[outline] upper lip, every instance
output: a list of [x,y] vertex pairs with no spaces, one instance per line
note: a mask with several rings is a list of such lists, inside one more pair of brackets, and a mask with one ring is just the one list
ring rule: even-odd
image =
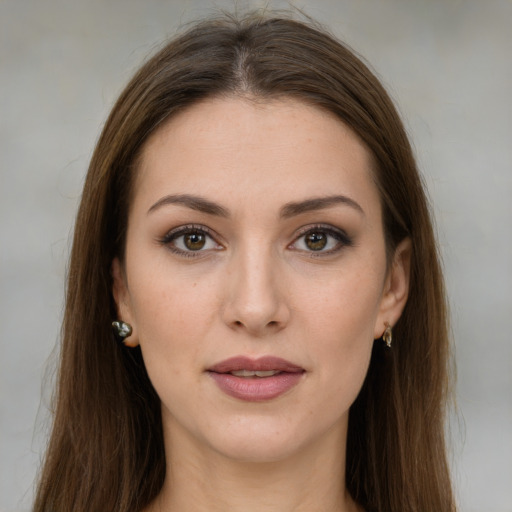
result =
[[294,373],[304,372],[303,368],[282,358],[271,356],[265,356],[255,359],[245,356],[236,356],[220,362],[208,368],[208,371],[218,373],[229,373],[235,371],[245,370],[256,371],[269,371],[271,370],[283,372]]

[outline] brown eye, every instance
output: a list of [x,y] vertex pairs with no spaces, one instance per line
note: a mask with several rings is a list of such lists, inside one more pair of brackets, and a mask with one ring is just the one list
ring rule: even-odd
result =
[[308,253],[312,256],[333,255],[341,251],[345,248],[354,245],[352,240],[342,229],[329,225],[312,226],[310,229],[303,228],[302,232],[289,247],[289,248],[303,252]]
[[203,233],[197,232],[192,232],[187,234],[183,235],[183,241],[186,248],[190,250],[195,251],[203,249],[206,243],[206,237]]
[[213,250],[220,250],[224,247],[217,243],[206,227],[197,227],[192,225],[190,226],[182,226],[171,231],[161,239],[161,243],[166,246],[178,255],[187,257],[200,256]]
[[313,251],[318,251],[323,249],[327,246],[328,239],[326,234],[321,232],[312,232],[305,235],[305,243],[308,248]]

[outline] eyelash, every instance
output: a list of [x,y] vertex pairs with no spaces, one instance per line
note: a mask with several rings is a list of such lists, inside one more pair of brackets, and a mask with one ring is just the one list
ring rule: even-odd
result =
[[[344,231],[328,225],[319,224],[302,228],[292,243],[288,245],[288,248],[305,252],[311,257],[317,257],[328,256],[337,253],[345,247],[353,246],[353,241]],[[167,247],[170,251],[183,257],[194,258],[203,256],[205,249],[201,248],[197,250],[184,250],[173,245],[178,239],[188,234],[196,234],[203,235],[216,245],[215,251],[223,247],[217,242],[215,237],[210,229],[202,225],[191,224],[179,227],[168,232],[159,242]],[[316,250],[298,249],[295,247],[299,241],[307,236],[314,234],[323,234],[334,239],[337,243],[333,248],[326,250]],[[206,240],[205,244],[209,243]]]
[[166,246],[172,252],[181,256],[190,258],[201,257],[204,250],[184,250],[177,247],[172,243],[175,242],[180,238],[188,234],[196,234],[203,235],[214,243],[218,247],[222,247],[216,240],[211,230],[204,226],[192,224],[190,225],[180,226],[180,227],[172,230],[165,235],[160,241],[161,244]]
[[[300,230],[298,235],[289,247],[292,247],[297,244],[299,240],[304,239],[306,236],[314,234],[323,234],[334,239],[337,243],[333,248],[326,250],[304,250],[311,257],[319,257],[332,255],[340,251],[345,247],[350,247],[354,245],[352,238],[347,235],[343,230],[335,228],[329,225],[317,224],[319,225],[308,226]],[[303,249],[295,249],[299,251]]]

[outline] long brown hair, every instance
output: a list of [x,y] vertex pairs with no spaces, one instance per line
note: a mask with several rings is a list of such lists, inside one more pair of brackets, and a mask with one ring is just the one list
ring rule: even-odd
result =
[[408,303],[394,330],[394,346],[388,351],[376,342],[366,381],[350,412],[345,482],[354,499],[368,511],[390,512],[455,511],[447,462],[444,431],[445,409],[449,388],[449,349],[444,285],[428,205],[406,133],[391,100],[373,73],[346,47],[319,27],[291,19],[252,15],[238,19],[229,16],[200,22],[165,46],[139,70],[119,98],[104,127],[89,168],[76,223],[69,271],[54,424],[35,502],[35,512],[101,511],[135,512],[143,508],[159,493],[165,477],[165,460],[159,401],[147,375],[139,349],[127,349],[115,340],[110,326],[117,313],[111,294],[111,263],[116,256],[122,259],[131,190],[141,149],[148,136],[178,111],[209,96],[244,95],[260,98],[291,97],[331,112],[355,132],[375,156],[374,179],[380,191],[388,255],[405,236],[412,241],[411,281]]

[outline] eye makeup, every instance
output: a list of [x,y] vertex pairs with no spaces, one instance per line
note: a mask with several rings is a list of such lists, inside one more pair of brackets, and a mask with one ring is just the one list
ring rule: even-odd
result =
[[[343,230],[328,224],[316,224],[305,226],[298,231],[293,241],[288,245],[287,249],[300,252],[312,257],[324,257],[335,255],[345,248],[353,246],[353,239]],[[205,257],[209,252],[223,250],[224,246],[217,241],[218,237],[211,229],[204,225],[198,224],[188,224],[174,228],[157,241],[173,253],[183,257],[190,258]]]
[[337,253],[345,247],[353,246],[353,239],[347,235],[345,231],[331,225],[323,224],[307,225],[300,229],[296,238],[288,247],[293,250],[302,251],[308,253],[312,256],[317,257],[332,255]]
[[168,232],[163,238],[159,239],[159,243],[166,247],[172,252],[180,256],[191,258],[204,256],[204,252],[222,250],[224,247],[216,241],[212,231],[207,227],[203,225],[193,224],[180,226]]

